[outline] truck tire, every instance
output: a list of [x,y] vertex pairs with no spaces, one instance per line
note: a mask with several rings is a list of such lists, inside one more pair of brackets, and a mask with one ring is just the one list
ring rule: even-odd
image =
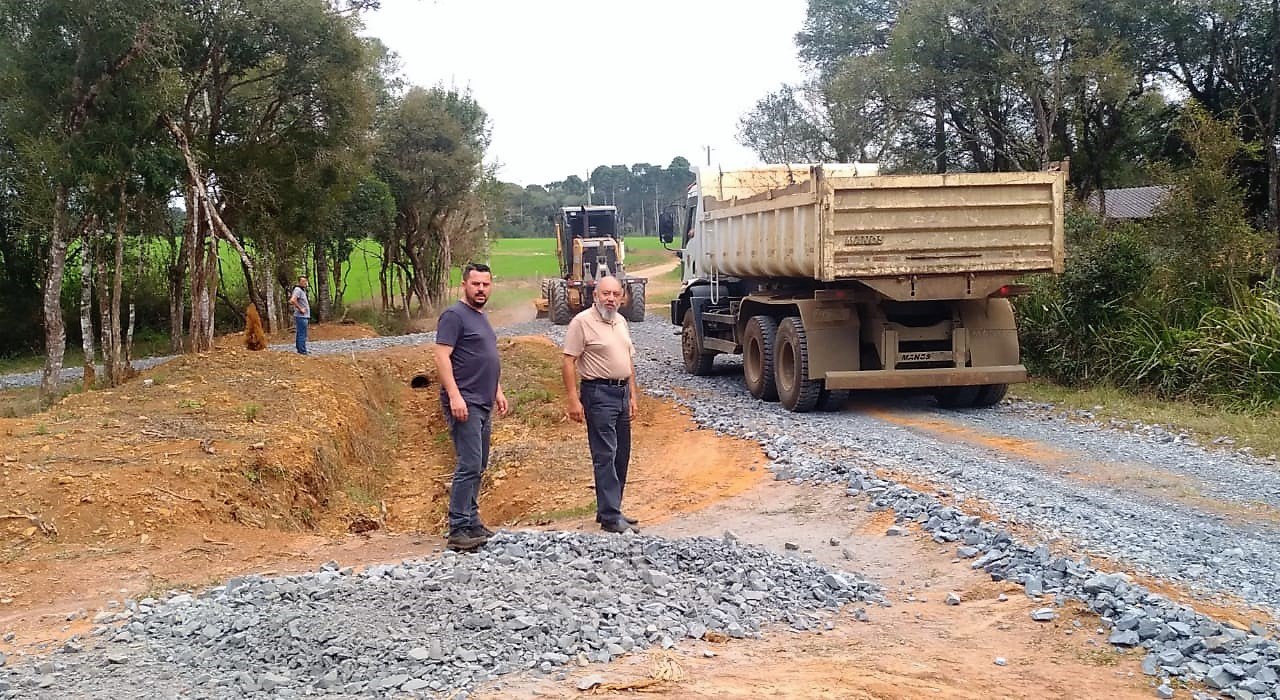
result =
[[979,396],[981,386],[958,386],[956,387],[940,387],[934,390],[934,394],[939,407],[951,409],[973,407]]
[[774,352],[778,325],[776,320],[766,315],[755,315],[747,321],[743,343],[743,357],[744,381],[750,394],[757,399],[771,402],[779,400],[774,365]]
[[1008,384],[993,384],[981,386],[973,405],[977,407],[989,407],[1000,403],[1006,395],[1008,390]]
[[566,325],[573,319],[573,314],[569,304],[567,283],[563,280],[553,280],[548,290],[549,312],[550,320],[556,325]]
[[850,400],[852,395],[852,390],[844,389],[829,390],[824,388],[820,393],[817,409],[823,412],[837,412],[843,410]]
[[683,363],[686,371],[690,374],[697,376],[706,376],[711,374],[714,363],[714,353],[708,353],[704,351],[698,341],[694,326],[693,310],[686,311],[683,318],[681,343]]
[[807,338],[801,318],[797,316],[791,316],[782,320],[778,328],[774,356],[776,383],[780,402],[787,409],[794,412],[810,412],[816,407],[823,387],[823,381],[808,379]]
[[645,289],[645,284],[638,282],[632,282],[628,284],[629,300],[624,317],[631,322],[643,322],[645,319],[646,304]]

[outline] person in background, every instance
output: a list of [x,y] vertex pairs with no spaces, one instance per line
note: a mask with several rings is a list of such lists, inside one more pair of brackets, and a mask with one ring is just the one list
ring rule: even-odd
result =
[[469,551],[485,544],[493,534],[480,520],[477,501],[483,475],[488,463],[491,433],[491,414],[495,409],[500,417],[507,413],[508,403],[500,384],[500,363],[496,334],[482,310],[489,297],[492,284],[491,270],[487,265],[471,263],[464,268],[462,278],[463,298],[445,310],[440,317],[436,329],[435,362],[441,386],[441,402],[455,451],[455,470],[450,491],[447,547],[459,551]]
[[295,347],[298,354],[308,355],[307,345],[310,310],[307,293],[308,285],[308,280],[306,276],[299,276],[297,284],[292,290],[289,300],[290,305],[293,309],[293,313],[295,325]]

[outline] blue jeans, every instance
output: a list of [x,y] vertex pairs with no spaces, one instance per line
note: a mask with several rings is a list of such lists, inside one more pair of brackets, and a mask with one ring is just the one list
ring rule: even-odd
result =
[[583,383],[580,387],[580,397],[584,410],[592,462],[597,505],[597,519],[601,522],[617,522],[623,517],[621,505],[626,482],[631,448],[631,428],[629,402],[630,386]]
[[309,318],[295,315],[294,319],[295,323],[295,346],[298,353],[303,355],[308,354],[307,346]]
[[490,449],[491,427],[491,409],[468,403],[468,419],[462,423],[454,419],[449,408],[448,399],[444,398],[442,402],[455,452],[455,470],[450,491],[448,522],[450,534],[482,525],[478,510],[478,498],[483,474],[487,467]]

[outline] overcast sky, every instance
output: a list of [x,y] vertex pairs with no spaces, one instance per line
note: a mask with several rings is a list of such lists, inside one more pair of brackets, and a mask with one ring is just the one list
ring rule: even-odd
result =
[[381,10],[366,17],[367,33],[378,37],[400,56],[403,72],[412,83],[428,87],[440,83],[468,87],[490,116],[493,140],[488,159],[501,162],[500,179],[521,184],[545,184],[575,173],[584,177],[595,165],[645,162],[666,166],[675,155],[683,155],[696,165],[706,161],[705,146],[712,146],[712,162],[743,166],[756,161],[749,151],[736,143],[737,120],[761,97],[784,82],[796,82],[802,75],[793,40],[804,18],[805,0],[779,0],[766,4],[727,0],[383,0]]

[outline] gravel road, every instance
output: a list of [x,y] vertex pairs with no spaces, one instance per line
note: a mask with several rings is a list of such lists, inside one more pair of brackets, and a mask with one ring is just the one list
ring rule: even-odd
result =
[[[993,409],[943,411],[921,395],[886,394],[866,398],[840,412],[797,415],[749,397],[734,361],[721,361],[714,377],[688,377],[680,368],[678,330],[658,316],[634,327],[640,385],[648,392],[684,403],[703,427],[761,442],[778,479],[841,484],[869,510],[893,510],[904,532],[918,526],[940,543],[955,543],[958,558],[998,579],[1014,581],[1045,603],[1035,619],[1052,620],[1066,599],[1079,599],[1100,615],[1113,645],[1147,649],[1142,670],[1152,676],[1196,678],[1237,698],[1276,698],[1280,656],[1274,636],[1280,593],[1274,562],[1280,561],[1280,473],[1275,462],[1223,445],[1205,446],[1156,426],[1103,424],[1086,413],[1067,415],[1048,406],[1015,401]],[[421,665],[395,664],[349,649],[329,662],[313,657],[275,667],[251,646],[209,642],[173,606],[194,604],[190,598],[132,607],[145,621],[103,622],[100,638],[124,640],[62,654],[0,674],[0,695],[97,693],[98,670],[123,665],[156,671],[205,698],[259,692],[287,695],[304,689],[332,694],[465,688],[474,680],[519,668],[555,668],[576,658],[562,649],[565,613],[541,620],[536,644],[525,631],[495,624],[502,644],[517,644],[518,660],[475,650],[453,662],[466,673],[422,675]],[[635,585],[654,569],[682,582],[657,600],[636,598],[624,614],[616,599],[581,603],[592,617],[656,615],[676,627],[643,624],[645,644],[678,639],[677,627],[691,625],[687,612],[708,604],[695,592],[718,582],[697,577],[730,571],[793,571],[790,557],[771,558],[763,569],[749,567],[733,544],[636,538],[629,540],[566,539],[578,558],[594,562]],[[333,625],[334,615],[358,624],[372,616],[368,605],[344,602],[382,578],[321,572],[318,576],[345,586],[321,605],[314,603],[315,581],[251,581],[274,592],[302,584],[312,603],[285,595],[254,597],[246,635],[260,624],[295,626],[308,645],[327,643],[311,622]],[[500,582],[491,598],[512,601],[506,610],[566,605],[567,588],[542,581],[513,547],[552,549],[561,544],[523,534],[505,536],[504,549],[471,561]],[[785,574],[815,592],[850,591],[843,600],[770,598],[757,617],[741,617],[754,606],[738,607],[737,630],[776,620],[794,621],[812,605],[874,600],[874,588],[846,574],[816,569]],[[1246,629],[1212,620],[1137,585],[1124,571],[1171,583],[1217,602],[1242,601],[1266,611]],[[456,558],[404,565],[400,576],[437,582],[426,589],[471,613],[498,616],[477,607],[468,588],[449,585]],[[434,630],[407,625],[369,628],[377,643],[409,657]],[[343,353],[431,341],[431,333],[412,336],[312,343],[314,353]],[[506,328],[504,334],[546,333],[559,342],[563,330],[539,322]],[[570,641],[591,660],[611,643],[627,648],[618,633],[600,648],[581,636]],[[201,606],[225,605],[226,590],[215,589],[194,600]],[[972,504],[1002,519],[988,522],[964,512]],[[174,659],[198,662],[199,674],[172,666]],[[575,568],[571,562],[546,574],[562,579]],[[570,575],[567,586],[583,588],[594,582]],[[428,645],[417,654],[430,662],[438,650]],[[702,562],[701,568],[678,567],[687,558]],[[835,575],[834,589],[814,583]],[[248,673],[266,665],[272,678]],[[209,614],[229,622],[230,611]],[[676,558],[657,567],[659,555]],[[524,590],[541,590],[532,600]]]

